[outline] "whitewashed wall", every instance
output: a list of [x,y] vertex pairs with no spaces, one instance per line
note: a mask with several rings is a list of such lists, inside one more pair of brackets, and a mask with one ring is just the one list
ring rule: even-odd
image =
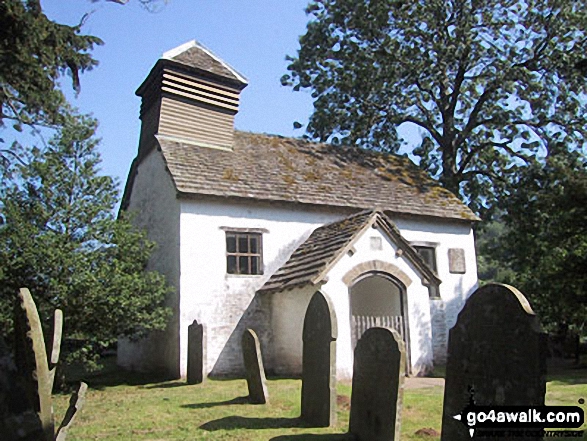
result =
[[[157,243],[157,247],[151,257],[147,269],[159,271],[166,276],[169,286],[179,287],[179,231],[180,205],[175,196],[176,191],[160,152],[154,148],[141,163],[134,181],[128,211],[134,212],[137,225],[147,230],[149,239]],[[153,333],[152,337],[136,343],[121,338],[118,345],[118,364],[132,370],[147,371],[160,371],[171,377],[177,377],[179,373],[179,325],[177,320],[179,308],[179,290],[175,289],[168,299],[167,304],[174,313],[166,332]]]
[[[473,291],[477,283],[473,241],[470,227],[447,223],[444,227],[433,224],[403,222],[408,232],[405,236],[412,240],[437,244],[437,261],[439,274],[443,282],[441,286],[441,299],[430,300],[428,288],[422,284],[420,272],[403,256],[397,257],[395,245],[377,229],[366,229],[354,245],[354,254],[345,254],[327,274],[327,283],[321,286],[311,286],[272,294],[271,314],[273,351],[270,364],[275,372],[282,375],[301,375],[302,357],[302,344],[301,339],[305,310],[313,293],[319,289],[332,300],[338,324],[337,355],[337,379],[348,380],[352,377],[353,356],[352,352],[349,298],[349,286],[343,282],[344,276],[359,264],[376,260],[390,263],[399,269],[412,281],[407,288],[407,304],[410,339],[409,348],[410,375],[423,375],[432,368],[434,354],[441,361],[446,348],[447,323],[444,318],[445,305],[462,306],[465,297]],[[467,273],[460,275],[450,274],[448,270],[448,258],[441,257],[448,248],[463,247],[467,258]],[[382,250],[371,250],[371,237],[381,237]],[[432,328],[435,318],[437,327],[438,342],[434,342]],[[426,227],[433,231],[418,231]],[[437,311],[436,318],[430,315]]]
[[[426,370],[432,363],[432,355],[429,298],[428,288],[421,283],[421,276],[419,272],[403,255],[399,257],[395,254],[397,247],[383,234],[377,229],[367,228],[354,244],[355,254],[343,256],[328,274],[328,282],[322,287],[322,291],[330,296],[335,306],[337,317],[339,317],[339,330],[337,357],[337,377],[351,379],[353,358],[351,340],[351,327],[350,322],[351,312],[349,308],[349,287],[343,281],[343,277],[359,264],[375,260],[390,263],[399,269],[411,280],[411,284],[407,287],[407,300],[408,320],[410,339],[410,350],[409,359],[411,360],[412,374],[416,375]],[[370,245],[372,237],[380,237],[382,246],[380,250],[372,250]]]
[[[181,375],[185,374],[187,363],[187,327],[195,318],[207,328],[207,365],[212,375],[233,374],[241,370],[242,356],[240,349],[241,334],[247,326],[255,328],[262,325],[263,313],[254,299],[255,293],[276,270],[288,259],[291,254],[311,233],[316,227],[345,216],[327,209],[313,210],[293,205],[287,207],[263,203],[238,203],[225,200],[209,201],[186,201],[181,203],[181,268],[180,333]],[[225,228],[254,228],[268,230],[263,235],[263,258],[265,267],[264,276],[229,275],[226,271],[226,253]]]
[[302,374],[303,325],[307,307],[313,295],[321,286],[309,286],[276,293],[268,294],[271,298],[271,350],[268,368],[276,375],[297,377]]
[[[402,236],[411,242],[428,242],[436,244],[436,255],[438,274],[442,282],[440,286],[440,296],[443,302],[448,330],[454,326],[458,314],[462,308],[466,299],[478,286],[476,258],[475,251],[473,230],[468,223],[453,222],[399,218],[392,218],[394,222],[401,232]],[[448,250],[451,248],[463,248],[465,253],[466,274],[450,274],[449,268]]]
[[[119,364],[141,370],[164,370],[171,375],[185,375],[187,360],[187,328],[195,318],[206,326],[208,371],[215,375],[235,374],[241,370],[240,337],[245,327],[255,328],[262,336],[266,357],[276,360],[285,355],[284,362],[295,370],[301,366],[301,329],[305,307],[316,287],[297,293],[293,291],[265,304],[254,294],[315,228],[348,215],[348,211],[251,201],[245,202],[209,198],[178,201],[173,184],[159,152],[153,150],[140,165],[131,196],[130,210],[137,211],[139,224],[148,227],[150,238],[159,244],[149,266],[165,274],[170,284],[178,288],[168,301],[174,312],[168,331],[138,345],[122,340],[119,346]],[[393,220],[408,241],[436,243],[438,272],[443,281],[440,290],[442,304],[440,309],[446,314],[447,327],[452,326],[467,296],[475,289],[477,283],[473,233],[467,223],[405,219],[401,217]],[[338,360],[340,378],[350,377],[352,366],[348,296],[348,288],[342,281],[342,275],[359,263],[376,258],[379,252],[381,260],[395,262],[393,246],[383,239],[384,250],[374,253],[369,249],[369,234],[378,233],[370,228],[356,245],[356,255],[343,257],[332,271],[323,291],[332,298],[339,322]],[[408,308],[410,312],[410,330],[419,342],[410,344],[413,373],[423,372],[430,364],[430,319],[431,309],[426,288],[421,285],[416,270],[401,259],[396,264],[415,281],[408,292]],[[251,228],[267,230],[263,235],[264,276],[227,275],[225,232],[223,228]],[[448,270],[448,248],[461,248],[465,249],[467,274],[450,274]],[[285,310],[285,304],[299,298],[301,303],[293,308],[300,313],[300,320],[290,321],[293,311]],[[260,329],[271,322],[275,324],[274,329]],[[285,314],[281,319],[275,310]],[[276,365],[268,359],[268,366]],[[290,352],[283,352],[289,346]]]

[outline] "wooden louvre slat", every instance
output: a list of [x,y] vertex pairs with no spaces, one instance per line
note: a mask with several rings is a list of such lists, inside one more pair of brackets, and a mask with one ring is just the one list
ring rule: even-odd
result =
[[165,72],[163,75],[163,80],[169,80],[180,83],[184,84],[188,86],[221,95],[229,99],[239,100],[239,93],[222,88],[217,85],[212,83],[208,83],[201,79],[197,78],[181,76],[175,73],[171,74],[172,73]]
[[199,96],[192,93],[184,92],[176,89],[172,87],[165,86],[162,86],[162,91],[165,92],[176,95],[186,98],[202,102],[208,104],[216,106],[237,112],[238,110],[238,106],[230,105],[217,101],[219,100],[214,100]]
[[159,123],[159,133],[186,139],[191,139],[196,142],[208,145],[228,148],[232,147],[234,117],[232,114],[220,112],[201,107],[193,103],[176,101],[169,97],[162,98],[161,112]]
[[225,128],[229,124],[233,124],[234,118],[232,115],[215,115],[206,109],[200,109],[195,106],[184,105],[182,106],[177,106],[169,103],[170,99],[164,99],[164,103],[162,107],[161,119],[174,120],[179,119],[186,122],[186,124],[196,124],[201,122],[207,126]]
[[164,86],[177,89],[200,97],[209,99],[213,101],[217,101],[222,104],[233,106],[238,110],[239,100],[225,97],[218,94],[200,90],[200,89],[191,87],[168,80],[164,80],[163,83]]

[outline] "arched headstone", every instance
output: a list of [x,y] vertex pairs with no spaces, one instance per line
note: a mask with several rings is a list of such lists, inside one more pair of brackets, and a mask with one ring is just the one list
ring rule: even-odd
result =
[[192,324],[188,326],[188,346],[187,369],[187,384],[199,384],[203,382],[205,377],[205,358],[206,356],[204,334],[204,328],[202,324],[198,324],[197,320],[194,320]]
[[249,401],[253,404],[263,404],[267,403],[268,394],[266,384],[266,379],[262,359],[259,341],[255,332],[251,329],[247,329],[243,334],[242,341],[243,358],[246,372],[246,377],[249,393]]
[[304,320],[303,333],[302,389],[301,406],[301,418],[310,425],[316,427],[327,427],[335,424],[336,414],[336,348],[337,328],[334,310],[328,298],[318,291],[313,296],[308,306]]
[[354,352],[354,360],[349,431],[356,437],[357,441],[391,441],[399,439],[404,377],[405,377],[405,354],[404,343],[400,335],[394,330],[388,328],[374,327],[367,330],[359,340]]
[[[546,340],[538,320],[524,295],[514,288],[506,285],[490,284],[476,290],[469,298],[449,334],[441,441],[471,440],[471,436],[468,429],[463,423],[456,420],[454,416],[460,414],[471,401],[477,406],[544,406],[546,387]],[[537,440],[542,438],[529,438],[524,440]]]

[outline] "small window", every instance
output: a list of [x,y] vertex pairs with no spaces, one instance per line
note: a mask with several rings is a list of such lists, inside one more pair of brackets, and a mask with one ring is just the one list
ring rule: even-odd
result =
[[435,248],[431,246],[418,246],[414,246],[414,248],[422,258],[429,267],[435,272],[437,271],[436,259]]
[[226,232],[227,269],[227,274],[252,275],[259,275],[263,273],[262,254],[262,235],[257,233]]

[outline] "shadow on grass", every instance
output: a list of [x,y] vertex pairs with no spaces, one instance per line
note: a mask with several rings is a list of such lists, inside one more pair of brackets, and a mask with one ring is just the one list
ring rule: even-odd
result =
[[185,381],[177,380],[179,381],[168,382],[158,383],[143,387],[146,389],[165,389],[181,387],[185,386],[189,386],[189,384]]
[[210,408],[220,406],[231,405],[250,404],[249,402],[248,395],[243,397],[238,397],[230,400],[219,402],[212,402],[198,403],[182,405],[181,408],[195,409],[199,409]]
[[101,360],[102,368],[96,371],[86,371],[83,366],[77,365],[69,365],[64,368],[66,383],[70,385],[76,385],[81,381],[86,382],[90,388],[100,390],[110,387],[124,385],[133,386],[152,385],[157,382],[153,387],[176,387],[187,383],[176,381],[167,386],[164,382],[175,380],[177,378],[172,378],[161,373],[148,373],[125,370],[125,369],[116,365],[116,356],[109,356]]
[[246,429],[257,430],[275,428],[294,428],[309,427],[299,418],[254,418],[238,416],[231,416],[209,421],[198,428],[208,431]]
[[354,441],[356,438],[351,434],[307,434],[287,435],[283,435],[272,438],[268,441]]
[[566,384],[568,385],[583,384],[587,383],[587,364],[582,363],[577,365],[573,360],[557,359],[551,359],[553,358],[547,360],[547,381],[554,381]]

